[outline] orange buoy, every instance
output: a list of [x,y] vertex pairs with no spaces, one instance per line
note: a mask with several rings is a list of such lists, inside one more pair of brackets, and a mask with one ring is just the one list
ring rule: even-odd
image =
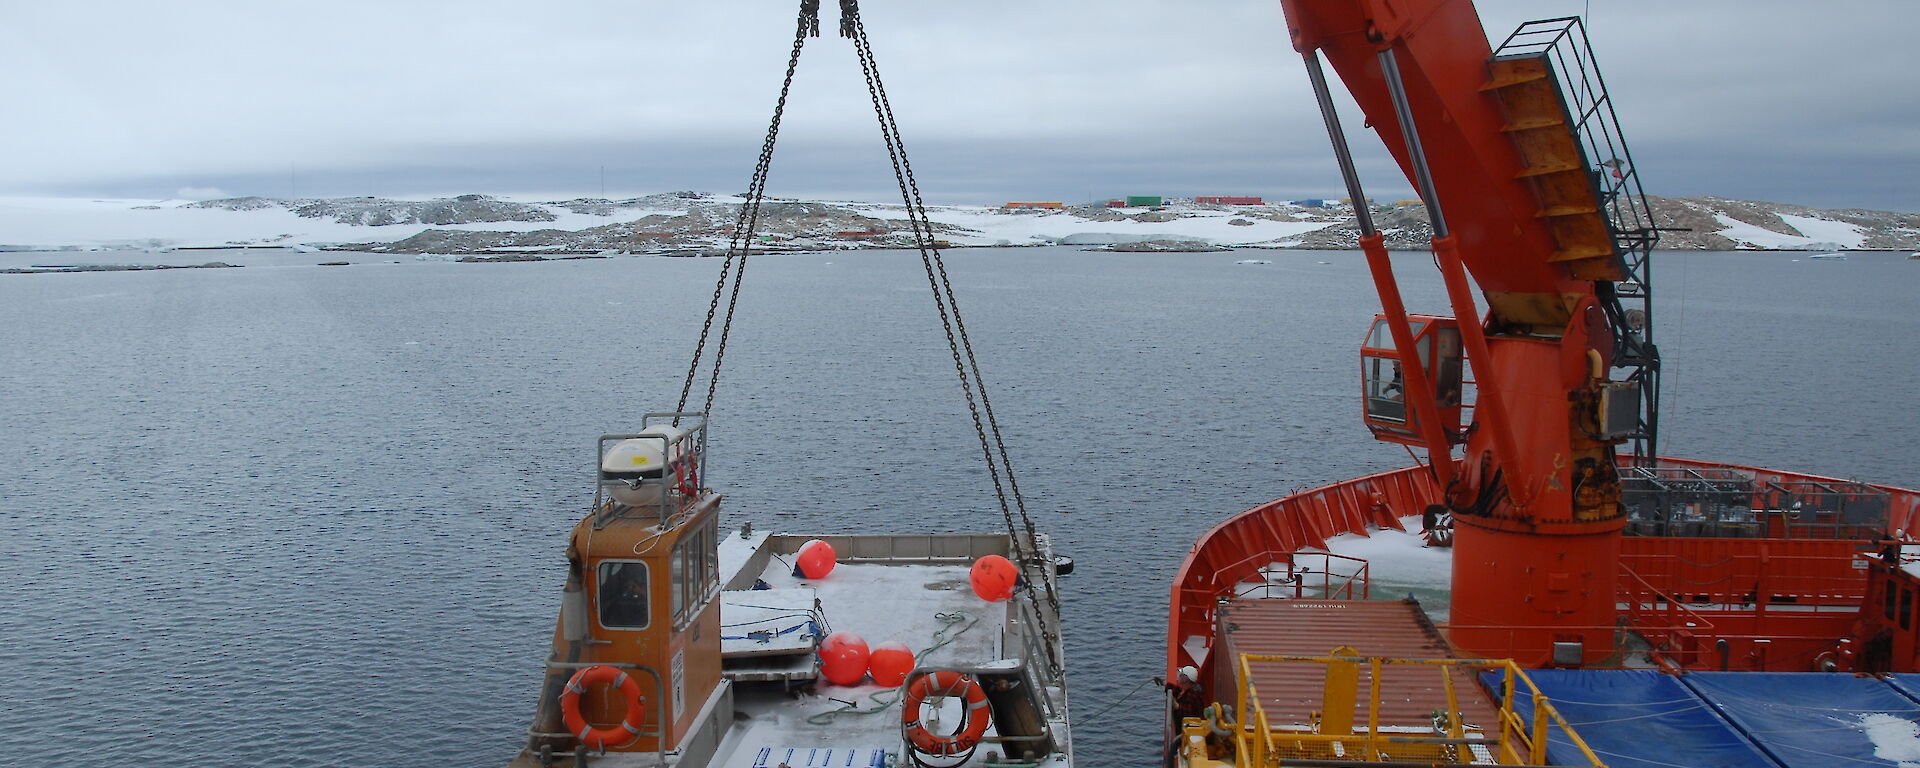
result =
[[[631,742],[640,735],[644,716],[644,703],[638,682],[624,671],[611,666],[595,665],[580,669],[567,682],[560,696],[562,719],[569,733],[575,735],[585,747],[602,750]],[[619,690],[625,701],[625,715],[617,726],[595,728],[587,723],[580,709],[580,697],[590,685],[607,685]]]
[[869,655],[869,673],[876,684],[889,687],[899,687],[912,670],[915,662],[913,652],[906,644],[895,641],[883,643],[873,648]]
[[830,682],[837,685],[848,686],[858,685],[866,675],[868,664],[868,650],[866,644],[862,641],[855,643],[844,643],[832,646],[822,645],[818,653],[821,661],[821,674]]
[[[971,677],[952,670],[938,670],[915,678],[910,684],[902,706],[902,734],[915,751],[930,755],[951,756],[969,752],[979,744],[991,718],[988,703],[982,686]],[[965,705],[962,721],[952,734],[935,735],[921,722],[921,707],[930,697],[963,697]]]
[[857,634],[846,631],[838,631],[827,636],[822,642],[820,646],[823,650],[848,646],[857,646],[863,655],[869,652],[868,644]]
[[795,575],[810,579],[824,579],[836,566],[836,554],[831,545],[819,539],[808,540],[801,546],[796,555]]
[[1017,578],[1017,570],[1011,562],[1004,557],[996,555],[987,555],[977,560],[972,567],[970,573],[970,582],[974,593],[982,599],[991,602],[1003,601],[1011,598]]

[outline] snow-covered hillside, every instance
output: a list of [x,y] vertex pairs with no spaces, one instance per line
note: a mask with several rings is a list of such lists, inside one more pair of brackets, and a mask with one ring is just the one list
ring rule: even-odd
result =
[[[559,201],[522,201],[475,195],[414,201],[371,198],[306,199],[240,198],[213,201],[94,199],[0,198],[0,250],[149,249],[271,245],[413,253],[613,252],[700,254],[724,249],[730,238],[742,200],[681,191],[620,200],[581,198]],[[1351,211],[1340,205],[1312,207],[1282,203],[1242,206],[1210,205],[1175,200],[1154,208],[1079,207],[1013,210],[979,206],[936,206],[928,208],[938,238],[952,245],[1110,244],[1160,240],[1280,248],[1351,248],[1355,231]],[[1920,249],[1920,215],[1869,211],[1827,211],[1797,206],[1706,197],[1652,200],[1660,227],[1678,230],[1662,234],[1662,247],[1702,249]],[[911,242],[902,206],[870,203],[774,200],[761,209],[758,248],[774,249],[897,247]],[[1381,206],[1375,216],[1394,248],[1422,248],[1429,235],[1423,207]]]

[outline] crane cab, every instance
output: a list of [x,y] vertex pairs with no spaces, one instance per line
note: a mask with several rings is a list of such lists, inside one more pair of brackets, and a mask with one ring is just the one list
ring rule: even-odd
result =
[[[1415,409],[1409,401],[1408,382],[1402,368],[1402,359],[1393,339],[1388,315],[1377,314],[1361,346],[1361,384],[1364,422],[1378,440],[1418,446],[1423,444]],[[1428,315],[1407,315],[1419,364],[1432,388],[1431,393],[1410,393],[1417,397],[1432,397],[1450,442],[1461,442],[1463,363],[1461,336],[1456,318]]]

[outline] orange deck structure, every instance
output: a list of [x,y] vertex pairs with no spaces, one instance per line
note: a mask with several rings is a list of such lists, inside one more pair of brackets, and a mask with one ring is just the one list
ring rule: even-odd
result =
[[[1870,585],[1868,560],[1879,557],[1874,538],[1811,538],[1823,529],[1803,529],[1796,538],[1621,537],[1621,564],[1611,579],[1621,619],[1656,645],[1656,657],[1676,668],[1719,669],[1812,670],[1819,656],[1850,636]],[[1366,535],[1370,529],[1403,529],[1402,519],[1417,514],[1439,497],[1430,472],[1416,465],[1297,493],[1251,508],[1215,526],[1195,543],[1173,581],[1166,664],[1170,678],[1182,665],[1198,665],[1203,683],[1214,679],[1216,608],[1243,583],[1262,580],[1262,569],[1293,563],[1302,553],[1325,549],[1329,538],[1341,534]],[[1846,486],[1850,481],[1799,473],[1681,459],[1661,459],[1660,467],[1728,472],[1756,482],[1752,505],[1770,502],[1765,487],[1804,483]],[[1920,527],[1920,491],[1881,485],[1863,486],[1886,496],[1885,516],[1875,528],[1890,533]],[[1550,658],[1522,659],[1523,665],[1540,666]]]
[[[1420,520],[1430,545],[1451,546],[1450,591],[1447,650],[1510,668],[1607,668],[1642,662],[1668,670],[1920,672],[1920,541],[1904,535],[1920,521],[1920,492],[1853,481],[1659,456],[1660,357],[1654,338],[1652,258],[1659,231],[1580,16],[1527,22],[1494,46],[1470,0],[1279,0],[1327,129],[1380,304],[1359,348],[1361,420],[1376,439],[1424,451],[1413,466],[1299,492],[1239,514],[1202,535],[1175,576],[1169,616],[1167,678],[1194,664],[1208,702],[1239,702],[1239,719],[1173,715],[1170,731],[1186,766],[1301,764],[1383,759],[1379,730],[1355,753],[1344,695],[1363,661],[1376,677],[1396,663],[1456,669],[1457,658],[1383,659],[1350,646],[1377,641],[1365,612],[1346,623],[1317,612],[1365,590],[1365,563],[1331,579],[1327,539]],[[1436,296],[1404,297],[1335,104],[1328,71],[1339,79],[1419,197],[1441,286]],[[1416,741],[1474,752],[1399,753],[1404,765],[1482,763],[1484,744],[1463,742],[1456,718],[1449,734],[1436,719]],[[1252,625],[1255,637],[1297,639],[1318,659],[1268,657],[1236,647]],[[1306,676],[1261,685],[1262,660],[1323,664],[1323,685]],[[1309,737],[1271,719],[1298,719],[1288,703],[1318,695],[1324,704]],[[1408,305],[1444,298],[1448,314],[1410,314]],[[1536,739],[1523,762],[1545,762]]]
[[[1218,605],[1216,615],[1223,658],[1238,659],[1242,655],[1308,657],[1324,656],[1339,646],[1351,648],[1356,656],[1408,658],[1453,658],[1453,650],[1417,605],[1406,601],[1279,599],[1228,599]],[[1378,724],[1385,727],[1430,727],[1434,711],[1449,709],[1448,695],[1440,676],[1451,676],[1459,708],[1469,723],[1488,727],[1496,721],[1495,706],[1466,670],[1396,666],[1383,669]],[[1250,682],[1261,692],[1260,703],[1275,726],[1306,726],[1322,713],[1322,670],[1313,666],[1252,661]],[[1217,664],[1212,682],[1216,690],[1233,690],[1235,670]],[[1368,722],[1363,702],[1355,700],[1354,722]],[[1369,671],[1362,669],[1356,684],[1365,689],[1372,686]]]

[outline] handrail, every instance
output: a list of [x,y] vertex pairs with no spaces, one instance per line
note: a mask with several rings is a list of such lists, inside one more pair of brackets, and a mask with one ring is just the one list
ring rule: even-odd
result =
[[[1533,58],[1548,63],[1556,74],[1555,86],[1566,108],[1573,140],[1582,153],[1597,207],[1611,234],[1615,254],[1624,268],[1624,280],[1597,285],[1602,308],[1616,333],[1613,366],[1632,370],[1627,379],[1638,383],[1641,394],[1639,422],[1633,435],[1632,465],[1645,467],[1657,463],[1660,364],[1654,341],[1651,265],[1652,251],[1659,241],[1659,230],[1580,16],[1527,21],[1510,34],[1494,52],[1494,60]],[[1621,299],[1636,299],[1638,304],[1630,310]],[[1640,313],[1637,320],[1628,318],[1631,311]]]
[[[1034,609],[1027,601],[1011,601],[1016,615],[1013,619],[1021,626],[1018,635],[1021,641],[1020,665],[1035,673],[1034,678],[1047,685],[1058,682],[1050,672],[1048,666],[1037,662],[1046,657],[1043,648],[1036,652],[1037,623],[1029,619],[1038,618],[1033,615]],[[1043,696],[1043,701],[1050,715],[1054,714],[1051,702],[1048,698]],[[1046,642],[1043,638],[1038,642]]]
[[[1604,768],[1604,764],[1525,672],[1512,659],[1403,658],[1341,655],[1309,656],[1242,653],[1238,659],[1238,721],[1224,724],[1233,731],[1241,755],[1253,756],[1252,764],[1268,764],[1283,741],[1322,747],[1325,754],[1344,754],[1348,744],[1358,744],[1367,760],[1380,760],[1384,746],[1425,745],[1441,749],[1481,743],[1498,750],[1501,761],[1544,765],[1550,729],[1555,726],[1580,751],[1588,766]],[[1361,734],[1320,733],[1314,732],[1273,728],[1253,682],[1252,663],[1367,665],[1371,675],[1367,730]],[[1448,687],[1448,731],[1431,736],[1380,732],[1381,669],[1395,665],[1439,667]],[[1482,738],[1468,737],[1451,685],[1452,671],[1455,667],[1476,671],[1500,671],[1503,675],[1502,695],[1498,715],[1499,731],[1495,739],[1487,739],[1485,730],[1475,730]],[[1532,722],[1525,722],[1512,707],[1520,688],[1521,683],[1534,708]]]
[[[664,710],[661,705],[664,700],[664,686],[660,674],[648,666],[626,662],[563,662],[549,658],[544,665],[551,670],[574,670],[597,666],[606,666],[626,670],[645,672],[653,682],[653,730],[641,730],[635,734],[635,738],[652,736],[656,742],[656,751],[660,765],[667,765],[666,724],[659,716]],[[530,741],[541,738],[578,738],[578,734],[537,731],[537,726],[529,726],[528,733]],[[575,752],[582,748],[577,746]],[[606,753],[603,747],[601,754]]]
[[[1284,564],[1288,566],[1287,578],[1277,583],[1269,574],[1260,583],[1244,589],[1233,590],[1234,597],[1245,597],[1257,593],[1264,598],[1283,597],[1290,596],[1295,599],[1370,599],[1370,563],[1365,559],[1330,552],[1302,551],[1287,557],[1271,561],[1273,565]],[[1323,566],[1317,571],[1310,567],[1294,568],[1300,559],[1319,558]],[[1358,564],[1351,572],[1336,573],[1331,565],[1335,560]],[[1320,577],[1318,587],[1311,586],[1301,576],[1316,574]],[[1312,589],[1318,589],[1318,594],[1309,594]],[[1258,574],[1268,574],[1263,567]],[[1341,580],[1335,583],[1336,576]]]
[[[690,517],[708,479],[706,472],[707,423],[703,412],[650,412],[642,415],[642,429],[640,433],[604,434],[599,437],[594,455],[595,495],[590,509],[596,529],[604,526],[626,509],[635,509],[606,498],[602,465],[609,442],[634,439],[659,441],[663,464],[661,477],[656,480],[642,480],[641,483],[657,483],[660,487],[659,499],[651,505],[663,528],[672,528]],[[646,429],[656,421],[668,421],[682,431],[679,435],[646,434]],[[690,420],[688,426],[678,427],[683,419]]]
[[[1647,592],[1666,597],[1668,630],[1684,627],[1688,629],[1698,628],[1709,631],[1715,630],[1715,625],[1709,620],[1681,602],[1655,588],[1636,572],[1622,563],[1621,573],[1644,588]],[[1630,619],[1643,613],[1639,601],[1628,594],[1625,598],[1628,605],[1627,612]],[[1644,632],[1655,627],[1642,626],[1635,622],[1636,631]],[[1680,613],[1685,615],[1685,623],[1681,624]]]

